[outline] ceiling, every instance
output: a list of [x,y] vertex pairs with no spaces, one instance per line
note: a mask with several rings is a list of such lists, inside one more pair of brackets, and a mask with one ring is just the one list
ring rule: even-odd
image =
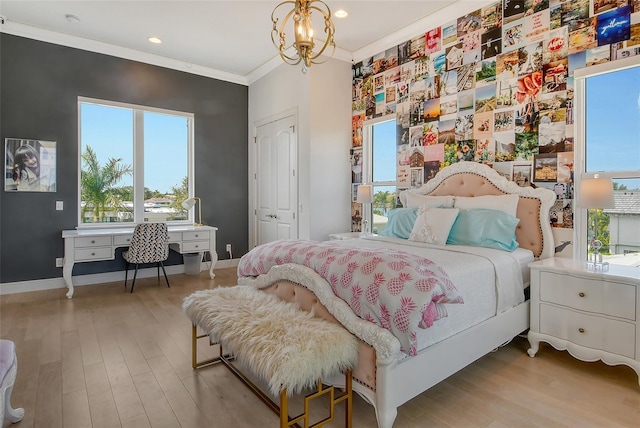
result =
[[[119,50],[128,52],[130,57],[135,53],[182,62],[186,68],[215,70],[243,80],[271,63],[281,64],[271,40],[271,12],[281,0],[233,1],[144,0],[130,1],[105,0],[63,1],[1,0],[0,14],[6,19],[1,31],[21,35],[37,34],[39,39],[50,40],[61,39],[63,44],[71,38],[78,48],[78,40],[91,45],[87,48],[110,54]],[[332,12],[340,8],[347,10],[350,15],[344,19],[333,18],[336,28],[335,41],[338,48],[336,57],[350,62],[355,53],[460,0],[386,1],[346,0],[326,0]],[[147,41],[150,36],[158,37],[164,42],[158,46]],[[72,22],[66,18],[68,14],[76,16],[80,22]]]

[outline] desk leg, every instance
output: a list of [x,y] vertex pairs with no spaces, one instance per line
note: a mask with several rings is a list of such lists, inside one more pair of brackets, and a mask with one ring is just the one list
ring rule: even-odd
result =
[[215,275],[214,270],[216,262],[217,264],[218,257],[217,252],[214,250],[210,250],[211,266],[209,270],[209,274],[211,279],[214,279]]
[[74,292],[74,287],[72,281],[72,272],[74,264],[74,261],[69,259],[68,257],[65,257],[63,267],[63,276],[66,284],[68,288],[68,292],[66,294],[67,298],[72,299]]

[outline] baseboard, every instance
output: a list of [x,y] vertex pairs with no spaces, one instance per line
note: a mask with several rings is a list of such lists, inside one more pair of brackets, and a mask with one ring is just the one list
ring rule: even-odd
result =
[[[66,284],[62,277],[4,283],[0,283],[0,295],[65,288]],[[124,271],[118,271],[104,273],[73,276],[73,287],[92,285],[113,282],[124,281],[125,277]],[[226,259],[217,261],[214,270],[235,267],[239,264],[239,259]],[[165,268],[168,275],[179,274],[184,274],[184,264],[167,266]],[[157,275],[157,271],[155,267],[140,269],[137,275],[141,278],[151,277]],[[201,271],[209,271],[209,262],[201,262]]]

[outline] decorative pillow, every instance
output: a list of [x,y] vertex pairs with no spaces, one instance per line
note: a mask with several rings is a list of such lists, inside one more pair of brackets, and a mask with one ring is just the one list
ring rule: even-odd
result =
[[519,196],[515,194],[508,195],[489,195],[473,197],[462,197],[456,196],[455,201],[453,206],[460,209],[474,209],[479,208],[496,210],[500,210],[512,216],[516,217],[517,208],[519,200]]
[[515,229],[519,222],[518,218],[510,215],[502,211],[489,209],[479,209],[463,210],[461,209],[451,229],[447,240],[447,244],[478,246],[508,251],[514,251],[519,246],[515,236]]
[[388,211],[388,220],[386,226],[378,234],[382,236],[395,237],[404,239],[408,239],[417,217],[418,208],[396,208]]
[[445,245],[451,229],[457,217],[459,210],[456,208],[437,208],[423,207],[418,210],[418,215],[408,240],[439,245]]
[[450,208],[454,206],[454,196],[431,196],[418,194],[410,191],[405,191],[400,193],[400,200],[403,206],[407,208],[418,208],[423,206],[430,207],[437,207]]

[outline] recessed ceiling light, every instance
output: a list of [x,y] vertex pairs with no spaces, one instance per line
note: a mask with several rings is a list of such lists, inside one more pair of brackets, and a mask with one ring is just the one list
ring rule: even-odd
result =
[[155,44],[161,44],[162,42],[162,40],[156,37],[150,37],[149,36],[148,41]]
[[65,17],[66,18],[68,22],[75,24],[80,22],[80,19],[76,16],[72,14],[66,14]]
[[348,16],[348,12],[347,11],[343,9],[338,9],[340,10],[336,10],[336,11],[334,14],[335,17],[340,18],[344,18]]

